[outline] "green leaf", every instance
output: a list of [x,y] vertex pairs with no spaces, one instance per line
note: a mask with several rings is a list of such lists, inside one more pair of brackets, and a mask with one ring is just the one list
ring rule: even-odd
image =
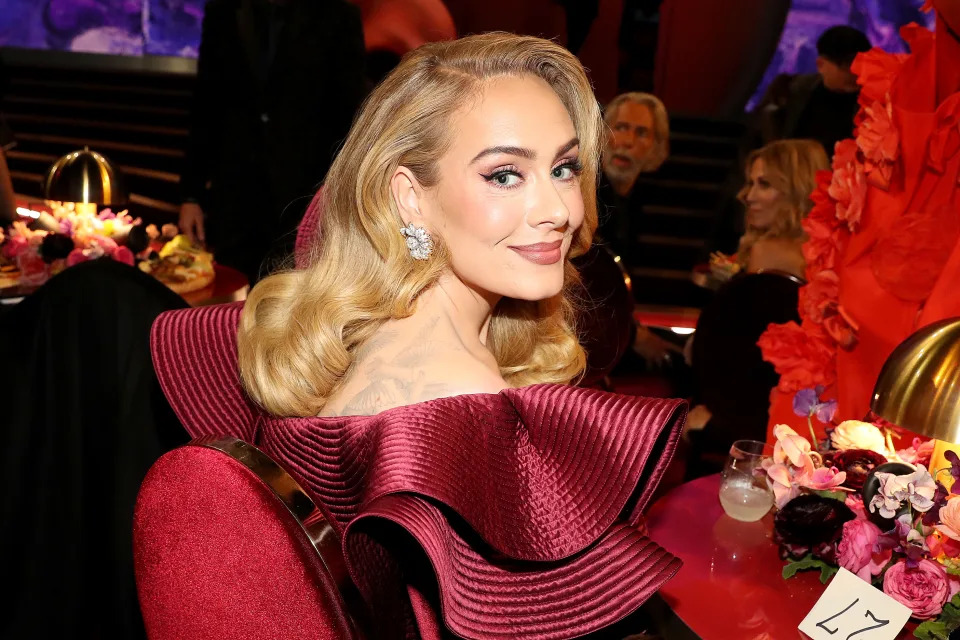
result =
[[819,490],[814,492],[816,495],[827,498],[834,499],[845,502],[847,496],[847,492],[839,491]]
[[914,637],[923,640],[948,640],[950,632],[945,625],[937,620],[929,620],[918,625],[914,632]]
[[958,594],[948,603],[944,607],[942,612],[938,618],[926,621],[919,625],[914,632],[914,636],[922,640],[948,640],[949,634],[954,630],[960,628],[960,594]]
[[820,582],[826,584],[832,576],[838,572],[839,567],[828,563],[818,558],[815,558],[812,554],[808,554],[801,559],[790,563],[783,567],[782,576],[785,580],[794,576],[798,571],[812,569],[820,569]]

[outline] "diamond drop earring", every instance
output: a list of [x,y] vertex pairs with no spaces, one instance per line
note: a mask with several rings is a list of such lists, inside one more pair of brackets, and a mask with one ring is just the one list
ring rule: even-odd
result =
[[406,239],[406,244],[410,252],[411,257],[417,260],[428,260],[433,250],[433,240],[425,228],[415,226],[412,222],[406,227],[401,227],[400,232]]

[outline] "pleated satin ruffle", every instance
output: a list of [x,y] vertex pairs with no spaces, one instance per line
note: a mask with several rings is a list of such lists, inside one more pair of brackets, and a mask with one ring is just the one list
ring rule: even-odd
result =
[[[437,618],[451,631],[466,638],[571,638],[602,628],[635,610],[681,567],[679,561],[643,535],[637,523],[674,452],[686,411],[683,401],[631,397],[560,385],[544,384],[494,393],[455,396],[388,410],[374,416],[327,418],[278,418],[262,414],[243,394],[236,369],[236,329],[240,306],[231,305],[164,314],[153,327],[152,344],[158,376],[178,416],[192,436],[232,435],[255,443],[292,474],[335,519],[353,579],[375,611],[384,599],[404,593],[399,576],[428,573],[436,577],[440,610],[424,616],[422,607],[403,606],[405,612],[417,611],[422,633]],[[400,553],[390,540],[407,535],[419,553]],[[383,635],[390,635],[390,621],[381,620]]]

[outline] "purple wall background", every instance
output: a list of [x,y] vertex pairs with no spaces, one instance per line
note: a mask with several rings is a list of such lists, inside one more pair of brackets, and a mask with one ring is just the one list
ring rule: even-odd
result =
[[[0,46],[131,55],[163,55],[196,58],[199,43],[204,0],[0,0]],[[920,12],[923,0],[794,0],[777,50],[748,108],[752,107],[778,73],[806,73],[815,71],[816,39],[823,30],[837,24],[848,24],[864,31],[872,43],[889,51],[904,51],[905,45],[898,35],[899,27],[913,21],[932,26],[934,14]]]
[[748,111],[761,98],[769,83],[780,73],[811,73],[816,71],[816,40],[823,31],[832,26],[844,24],[857,28],[864,32],[872,44],[892,53],[906,51],[906,46],[898,34],[900,26],[913,22],[932,27],[934,19],[933,12],[925,13],[919,10],[924,0],[793,0],[777,50],[754,96],[747,106]]
[[196,58],[205,0],[0,0],[0,46],[131,55],[165,55]]

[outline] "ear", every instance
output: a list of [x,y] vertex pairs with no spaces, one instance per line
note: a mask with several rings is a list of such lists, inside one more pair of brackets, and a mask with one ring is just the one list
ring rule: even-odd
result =
[[818,56],[816,59],[816,66],[818,73],[823,73],[824,68],[826,61],[823,56]]
[[394,173],[390,181],[391,193],[397,206],[404,225],[408,225],[412,222],[418,226],[424,226],[424,217],[422,210],[424,203],[424,190],[412,172],[406,167],[400,165]]

